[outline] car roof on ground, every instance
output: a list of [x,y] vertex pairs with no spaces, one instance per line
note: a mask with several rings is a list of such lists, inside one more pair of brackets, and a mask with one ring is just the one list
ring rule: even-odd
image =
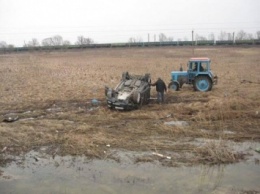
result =
[[210,59],[206,57],[198,57],[196,58],[190,58],[189,62],[190,61],[210,61]]

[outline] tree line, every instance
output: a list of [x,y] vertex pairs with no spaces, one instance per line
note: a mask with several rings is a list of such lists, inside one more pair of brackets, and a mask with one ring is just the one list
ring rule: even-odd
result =
[[[32,47],[47,46],[45,47],[52,46],[67,46],[72,45],[70,41],[68,40],[64,40],[62,36],[58,35],[54,35],[56,36],[49,37],[42,40],[41,43],[35,38],[31,38],[33,39],[27,42],[24,42],[23,48],[24,47]],[[75,45],[86,45],[93,44],[94,42],[94,40],[90,38],[87,38],[83,36],[79,36],[78,35],[77,40],[74,44]],[[0,41],[0,48],[14,48],[14,45],[7,44],[5,41]]]
[[[219,40],[222,41],[226,41],[245,40],[253,40],[255,39],[260,40],[260,31],[257,31],[255,35],[251,33],[248,33],[243,30],[240,30],[237,34],[224,31],[221,31],[217,37],[216,37],[214,33],[210,33],[208,36],[208,37],[201,35],[197,33],[191,38],[195,41],[208,41],[206,40],[213,41]],[[167,36],[163,33],[160,33],[158,37],[158,41],[161,42],[170,42],[174,41],[174,38],[171,36]],[[134,43],[143,42],[143,39],[140,37],[132,37],[127,41],[130,43]],[[176,40],[178,41],[188,41],[188,38],[186,37],[185,37],[182,39],[180,38]],[[153,39],[155,43],[157,41],[155,36],[150,38]]]
[[[32,47],[47,46],[45,47],[54,46],[65,46],[76,45],[80,46],[93,44],[94,40],[90,38],[82,36],[82,35],[77,37],[77,41],[73,44],[68,40],[64,40],[62,36],[58,35],[54,35],[56,36],[49,37],[42,40],[41,43],[35,38],[31,38],[33,39],[24,43],[23,47]],[[216,38],[214,33],[209,33],[208,37],[201,35],[197,33],[192,38],[192,40],[197,41],[208,41],[206,40],[214,41],[218,40],[223,41],[247,40],[260,40],[260,31],[257,31],[255,35],[251,33],[248,33],[243,30],[240,30],[237,34],[224,31],[221,31],[217,37]],[[171,42],[175,39],[171,36],[167,36],[163,33],[159,33],[158,40],[156,40],[156,36],[152,37],[151,38],[151,42],[158,42],[156,41],[163,42]],[[144,41],[143,41],[142,37],[131,37],[128,39],[128,43],[135,43],[146,42]],[[8,44],[4,41],[0,41],[0,48],[14,48],[15,46],[11,44]],[[179,38],[178,41],[188,41],[188,37],[184,37],[183,40]],[[148,36],[148,42],[149,40],[149,34]]]

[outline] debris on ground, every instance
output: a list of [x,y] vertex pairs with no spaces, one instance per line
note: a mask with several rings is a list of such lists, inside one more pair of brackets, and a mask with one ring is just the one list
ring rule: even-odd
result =
[[165,155],[154,152],[151,154],[154,155],[161,157],[162,158],[172,159],[171,158],[170,156],[165,156]]
[[1,151],[2,153],[6,151],[7,149],[7,147],[4,147]]
[[13,117],[9,116],[5,118],[4,118],[2,122],[14,122],[20,119],[19,118],[18,116]]
[[188,122],[184,121],[171,121],[167,122],[164,122],[164,125],[173,126],[184,127],[189,126]]
[[100,101],[96,99],[92,99],[91,102],[92,105],[94,106],[98,106],[100,103]]

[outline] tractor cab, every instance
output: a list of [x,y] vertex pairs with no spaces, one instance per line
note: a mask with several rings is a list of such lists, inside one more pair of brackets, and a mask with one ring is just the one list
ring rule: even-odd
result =
[[187,65],[188,67],[188,83],[191,84],[194,80],[196,76],[201,75],[206,75],[210,69],[210,59],[208,58],[191,58],[188,63]]

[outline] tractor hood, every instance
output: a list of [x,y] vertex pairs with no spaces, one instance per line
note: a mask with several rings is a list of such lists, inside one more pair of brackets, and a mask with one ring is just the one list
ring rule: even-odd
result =
[[187,71],[172,71],[171,74],[173,75],[174,74],[183,75],[187,75]]

